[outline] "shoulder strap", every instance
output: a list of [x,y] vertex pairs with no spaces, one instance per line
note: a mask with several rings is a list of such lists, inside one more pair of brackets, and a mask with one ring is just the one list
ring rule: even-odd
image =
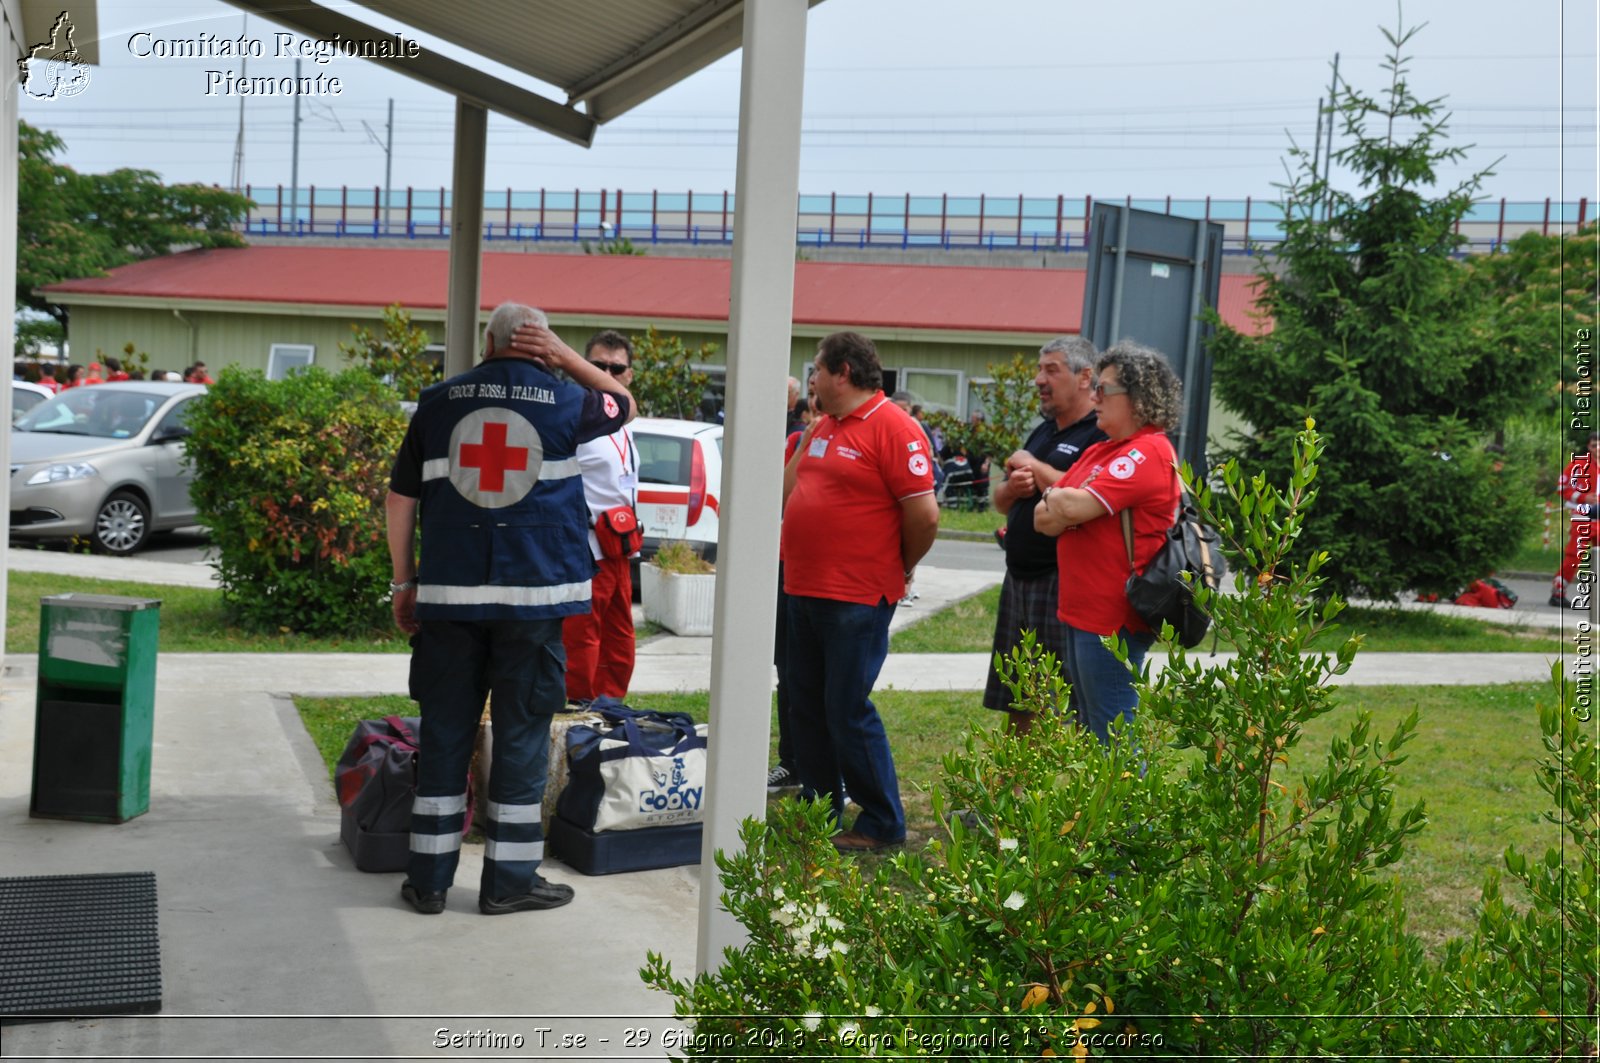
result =
[[[1135,567],[1134,554],[1134,540],[1132,506],[1120,511],[1122,531],[1130,567]],[[1183,484],[1176,459],[1173,460],[1172,467],[1179,491],[1179,497],[1172,519],[1172,524],[1177,524],[1181,518],[1186,490]]]

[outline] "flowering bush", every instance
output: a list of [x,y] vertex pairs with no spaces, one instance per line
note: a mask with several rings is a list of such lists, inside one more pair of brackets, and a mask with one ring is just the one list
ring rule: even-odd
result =
[[229,367],[195,406],[186,453],[197,474],[191,496],[219,551],[218,567],[224,598],[243,623],[262,630],[328,634],[362,634],[386,622],[389,613],[380,593],[391,573],[385,542],[383,505],[389,470],[407,425],[394,393],[362,369],[333,376],[315,367],[281,381],[268,381],[258,372]]
[[1289,1057],[1420,1054],[1454,1038],[1451,1023],[1426,1018],[1463,1003],[1404,929],[1404,909],[1394,881],[1380,873],[1424,822],[1422,808],[1397,808],[1392,785],[1416,716],[1384,738],[1363,715],[1324,750],[1299,749],[1303,724],[1329,710],[1360,641],[1352,637],[1332,653],[1309,652],[1309,643],[1343,608],[1337,598],[1320,601],[1322,553],[1300,567],[1285,563],[1311,503],[1321,443],[1309,424],[1296,440],[1291,481],[1283,491],[1228,465],[1219,476],[1226,507],[1203,485],[1192,485],[1198,505],[1232,546],[1233,594],[1199,594],[1236,657],[1204,663],[1176,645],[1160,678],[1141,677],[1139,720],[1105,750],[1060,714],[1065,692],[1055,661],[1030,639],[997,665],[1017,701],[1041,712],[1031,736],[977,729],[947,762],[933,809],[968,808],[928,850],[876,863],[838,856],[828,842],[825,810],[785,802],[763,823],[746,823],[742,853],[717,855],[726,906],[748,931],[748,945],[727,951],[722,968],[681,980],[654,954],[642,972],[646,982],[675,995],[678,1015],[694,1020],[698,1045],[765,1056],[978,1054],[1020,1056]]

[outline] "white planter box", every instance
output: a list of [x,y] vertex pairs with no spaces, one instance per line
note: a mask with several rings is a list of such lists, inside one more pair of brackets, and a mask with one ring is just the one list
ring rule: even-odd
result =
[[641,602],[645,618],[680,636],[709,636],[713,634],[715,574],[686,574],[665,573],[654,564],[641,564]]

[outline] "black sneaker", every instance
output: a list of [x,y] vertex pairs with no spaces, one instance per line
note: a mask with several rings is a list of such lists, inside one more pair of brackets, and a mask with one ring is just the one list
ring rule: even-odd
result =
[[439,914],[445,910],[447,891],[422,891],[417,889],[408,881],[402,884],[401,897],[420,914],[429,915]]
[[801,785],[797,772],[790,767],[780,764],[769,772],[766,781],[768,793],[797,788]]
[[574,891],[569,885],[553,883],[536,876],[528,892],[522,895],[500,899],[479,898],[479,909],[482,914],[489,915],[509,914],[517,912],[555,908],[568,904],[574,897]]

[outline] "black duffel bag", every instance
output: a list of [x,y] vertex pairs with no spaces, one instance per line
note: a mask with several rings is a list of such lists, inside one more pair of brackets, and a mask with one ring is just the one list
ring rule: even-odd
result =
[[[335,769],[336,792],[341,808],[341,836],[360,871],[405,871],[408,859],[411,810],[416,787],[416,763],[419,751],[420,717],[389,716],[382,719],[359,721]],[[475,797],[469,776],[463,835],[470,831],[474,811]]]

